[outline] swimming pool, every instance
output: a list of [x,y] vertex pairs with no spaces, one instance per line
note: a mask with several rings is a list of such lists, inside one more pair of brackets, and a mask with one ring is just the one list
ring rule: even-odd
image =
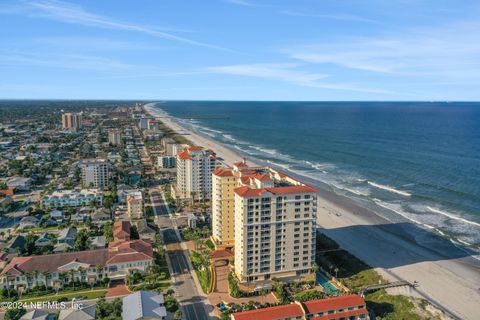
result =
[[337,296],[341,294],[341,292],[326,278],[321,274],[318,272],[317,271],[316,278],[316,282],[322,286],[326,294],[330,296]]

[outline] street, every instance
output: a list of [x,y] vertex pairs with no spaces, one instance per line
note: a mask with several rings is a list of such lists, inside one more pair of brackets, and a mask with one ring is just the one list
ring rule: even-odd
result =
[[202,289],[197,288],[195,281],[192,275],[194,271],[191,266],[188,260],[188,251],[181,247],[181,243],[176,225],[170,214],[167,206],[161,193],[158,189],[151,189],[150,193],[152,205],[156,218],[156,222],[163,236],[164,240],[167,245],[175,244],[174,250],[167,251],[171,266],[173,285],[176,297],[181,307],[185,319],[192,320],[197,320],[211,319],[208,314],[213,308],[208,302],[205,296],[198,291]]

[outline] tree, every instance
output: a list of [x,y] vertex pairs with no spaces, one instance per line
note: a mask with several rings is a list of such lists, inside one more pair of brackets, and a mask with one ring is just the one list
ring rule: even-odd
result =
[[4,316],[5,320],[19,320],[26,312],[25,308],[16,306],[18,307],[14,308],[16,307],[10,308],[8,308]]
[[32,233],[28,233],[25,237],[25,243],[22,252],[23,255],[28,256],[33,255],[35,252],[36,251],[36,247],[35,243],[38,238],[39,237]]
[[112,225],[110,224],[104,224],[103,227],[103,232],[105,236],[107,241],[110,242],[113,240],[113,232]]
[[74,241],[74,245],[73,247],[75,251],[83,251],[88,249],[89,247],[89,235],[87,229],[83,229],[81,230],[75,234]]
[[132,240],[134,240],[139,239],[139,235],[137,227],[138,226],[132,225],[130,229],[130,236]]
[[182,318],[182,312],[179,308],[175,313],[174,315],[174,319],[179,320],[183,319]]
[[96,319],[102,320],[103,319],[111,319],[109,320],[117,319],[121,319],[122,307],[123,303],[121,302],[123,301],[118,298],[115,299],[110,302],[106,302],[105,298],[102,298],[97,301],[96,308]]

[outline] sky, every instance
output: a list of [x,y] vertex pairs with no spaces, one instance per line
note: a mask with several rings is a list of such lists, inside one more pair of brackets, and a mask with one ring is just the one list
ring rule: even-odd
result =
[[81,1],[33,0],[1,0],[0,5],[0,99],[134,99],[157,100],[370,100],[480,101],[480,0],[189,0],[85,0]]

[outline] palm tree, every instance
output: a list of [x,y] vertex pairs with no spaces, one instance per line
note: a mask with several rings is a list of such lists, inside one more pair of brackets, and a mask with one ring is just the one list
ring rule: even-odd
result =
[[103,275],[103,271],[104,269],[102,265],[97,265],[96,267],[97,277],[99,280],[101,274],[102,275]]
[[50,273],[47,271],[42,271],[41,273],[44,279],[44,284],[46,288],[47,286],[47,278]]
[[318,264],[316,263],[314,263],[312,267],[312,272],[316,274],[318,272],[319,268]]
[[86,274],[87,270],[84,268],[80,266],[78,269],[78,270],[80,274],[80,282],[84,282],[84,278]]
[[334,270],[335,274],[335,278],[338,278],[338,274],[339,268],[337,267],[336,266]]
[[71,280],[73,290],[75,290],[75,271],[74,269],[70,269],[68,272],[69,275]]
[[35,281],[35,286],[38,287],[38,276],[40,273],[40,271],[36,270],[35,269],[32,273]]

